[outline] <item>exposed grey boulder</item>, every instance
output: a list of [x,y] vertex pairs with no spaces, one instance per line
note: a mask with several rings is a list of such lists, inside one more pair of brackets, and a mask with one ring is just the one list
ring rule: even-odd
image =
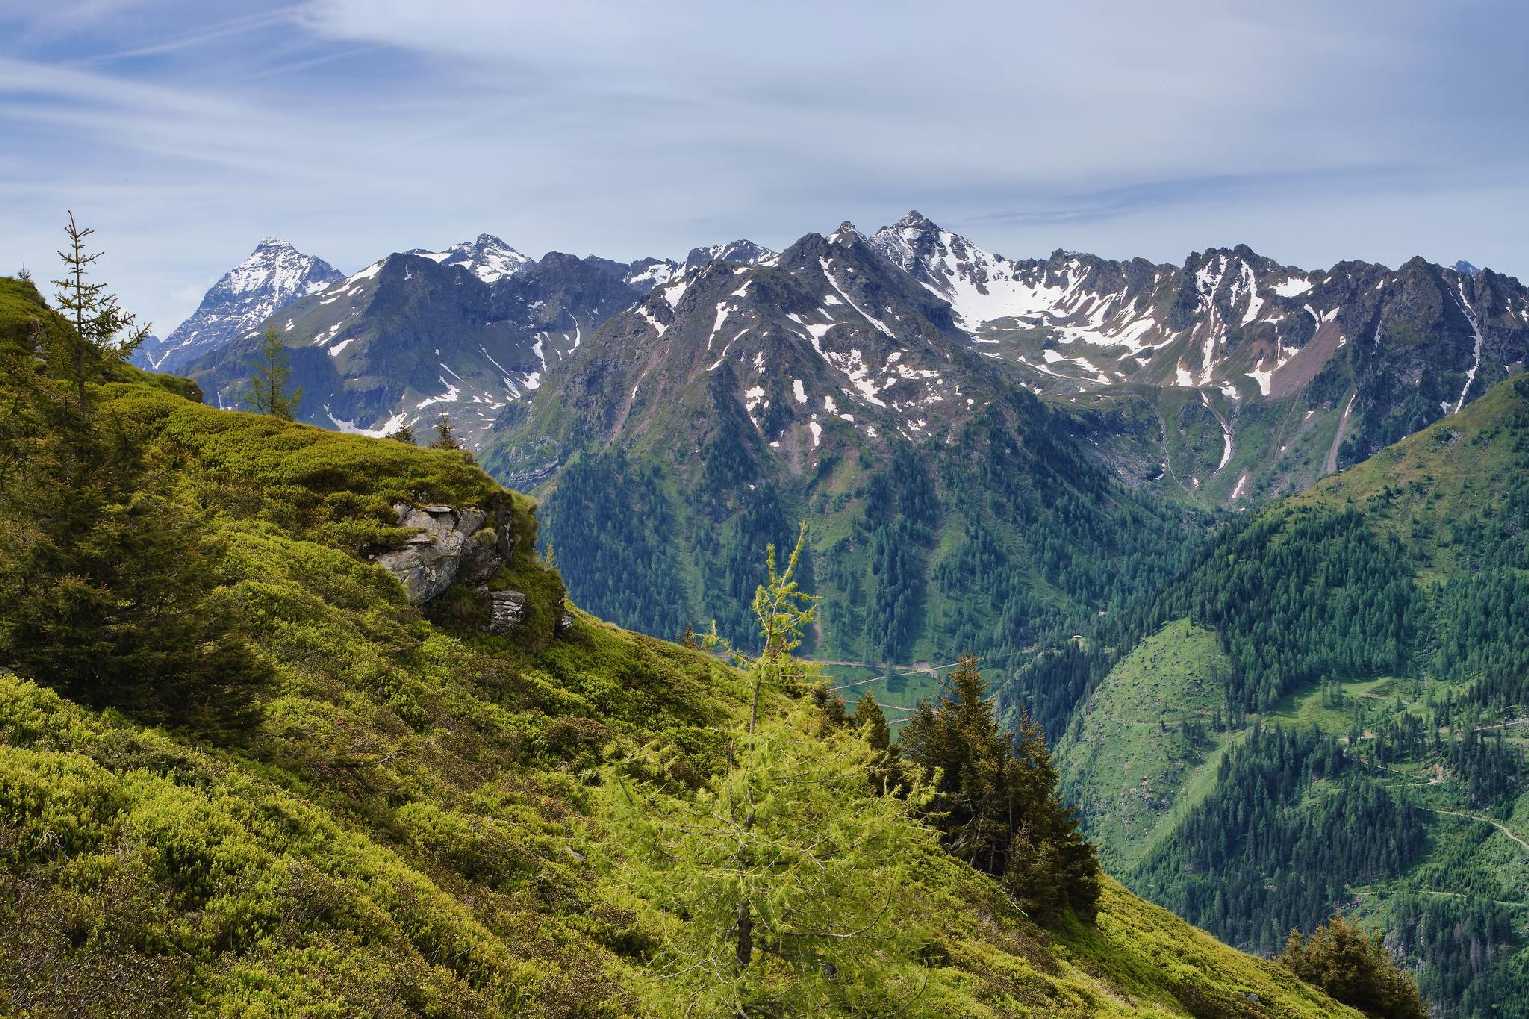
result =
[[524,621],[526,616],[526,596],[523,592],[511,590],[487,592],[490,614],[487,632],[499,634],[507,632]]
[[492,575],[507,560],[508,538],[484,527],[488,514],[476,508],[435,505],[413,507],[400,503],[393,506],[400,526],[419,530],[402,548],[378,555],[375,561],[400,581],[411,604],[423,604],[441,594],[456,580],[481,581]]

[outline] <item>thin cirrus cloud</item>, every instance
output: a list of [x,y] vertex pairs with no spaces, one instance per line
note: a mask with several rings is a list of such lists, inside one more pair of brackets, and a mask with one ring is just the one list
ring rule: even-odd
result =
[[52,7],[0,0],[0,212],[8,226],[0,256],[46,270],[65,207],[98,226],[109,255],[103,266],[129,302],[169,329],[210,282],[270,232],[348,268],[390,250],[445,243],[488,229],[533,254],[553,248],[631,258],[744,235],[776,246],[849,217],[870,229],[913,206],[1009,255],[1041,254],[1055,246],[1172,261],[1207,245],[1244,242],[1292,264],[1323,265],[1350,256],[1396,263],[1416,253],[1520,270],[1529,138],[1521,105],[1529,75],[1515,48],[1529,17],[1506,3],[1288,3],[1279,5],[954,3],[935,9],[903,0],[735,5],[678,0],[663,4],[315,0],[269,5],[112,0]]

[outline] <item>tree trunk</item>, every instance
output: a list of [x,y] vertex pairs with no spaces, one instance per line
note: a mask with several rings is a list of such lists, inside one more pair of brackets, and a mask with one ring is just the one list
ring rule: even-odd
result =
[[745,897],[738,903],[737,922],[737,930],[736,959],[740,969],[747,968],[751,961],[753,948],[752,937],[752,930],[753,922],[748,901]]
[[753,734],[756,730],[763,675],[762,667],[757,669],[753,689],[751,711],[748,728],[748,733]]

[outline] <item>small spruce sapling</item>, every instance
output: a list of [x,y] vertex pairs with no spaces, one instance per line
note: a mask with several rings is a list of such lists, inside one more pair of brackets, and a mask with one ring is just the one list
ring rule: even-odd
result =
[[430,444],[430,448],[444,450],[460,450],[462,446],[449,416],[443,414],[437,420],[435,426],[435,437]]
[[766,549],[767,582],[756,589],[752,607],[760,626],[763,650],[754,667],[754,680],[749,727],[751,733],[756,729],[761,691],[766,684],[779,685],[793,662],[792,654],[801,644],[806,630],[815,617],[815,597],[802,592],[796,578],[807,536],[806,524],[801,523],[796,543],[782,572],[778,568],[776,549],[772,543]]
[[84,406],[87,382],[102,375],[112,367],[125,361],[147,336],[149,325],[136,326],[136,316],[123,311],[117,297],[108,292],[106,283],[90,281],[91,267],[104,253],[86,251],[86,242],[95,230],[79,226],[70,210],[65,230],[69,245],[58,253],[64,264],[62,276],[54,281],[58,308],[74,328],[67,339],[68,350],[62,352],[63,367],[75,390],[77,405]]

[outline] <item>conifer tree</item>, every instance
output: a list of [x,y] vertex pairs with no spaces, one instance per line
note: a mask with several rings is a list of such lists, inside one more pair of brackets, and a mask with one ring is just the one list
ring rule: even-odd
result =
[[201,507],[177,499],[154,463],[145,461],[140,426],[82,403],[77,365],[96,372],[108,357],[77,359],[79,332],[73,321],[47,308],[33,287],[26,287],[39,312],[8,334],[0,333],[0,668],[7,668],[93,707],[114,707],[151,722],[239,732],[265,673],[238,633],[238,610],[219,583],[219,563],[224,553]]
[[756,727],[761,691],[766,684],[778,684],[790,670],[792,653],[801,645],[806,628],[812,623],[815,614],[814,597],[801,591],[796,578],[807,536],[806,524],[801,523],[798,536],[784,571],[778,569],[776,549],[772,543],[766,549],[767,582],[756,589],[752,607],[759,624],[763,650],[753,668],[754,680],[749,729],[751,733]]
[[1327,923],[1317,928],[1308,939],[1293,929],[1278,959],[1302,979],[1320,988],[1337,1000],[1353,1007],[1374,1019],[1426,1019],[1429,1014],[1413,977],[1399,966],[1385,947],[1379,934],[1371,936],[1339,915],[1334,915]]
[[865,692],[858,702],[853,716],[856,727],[862,730],[866,735],[867,741],[873,749],[884,752],[890,750],[891,744],[889,727],[882,709],[871,693]]
[[1002,731],[974,658],[964,657],[950,679],[949,693],[936,704],[921,700],[902,733],[899,748],[902,759],[920,770],[935,788],[933,823],[942,831],[944,845],[951,854],[1002,881],[1035,920],[1048,921],[1069,910],[1090,922],[1095,915],[1099,890],[1097,860],[1093,849],[1083,838],[1074,813],[1059,800],[1057,776],[1039,724],[1025,715],[1016,740]]
[[462,446],[449,416],[443,414],[437,420],[435,426],[435,437],[430,444],[430,448],[446,450],[460,450]]
[[65,266],[61,277],[55,280],[57,305],[74,329],[66,338],[66,350],[55,352],[75,391],[77,405],[84,407],[86,382],[98,377],[112,365],[125,361],[148,334],[149,325],[137,326],[135,316],[124,311],[117,297],[109,292],[105,283],[90,280],[91,267],[104,253],[87,251],[86,242],[95,230],[78,225],[71,210],[65,228],[68,245],[58,253]]
[[[802,737],[815,709],[800,701],[788,720],[771,712],[753,733],[737,732],[738,765],[715,777],[691,799],[656,798],[647,784],[629,775],[615,776],[601,787],[615,835],[621,882],[653,907],[651,966],[661,977],[659,992],[669,995],[656,1014],[704,1016],[900,1015],[926,987],[923,952],[940,937],[924,923],[918,898],[931,856],[940,852],[934,833],[913,818],[925,800],[917,789],[900,796],[877,795],[868,780],[876,752],[847,729],[831,730],[813,741]],[[651,758],[628,763],[628,770],[645,770]]]
[[252,362],[253,371],[244,393],[245,401],[254,411],[289,421],[293,420],[302,395],[301,388],[288,392],[291,374],[288,352],[274,326],[267,325],[262,335],[260,348]]
[[1096,915],[1099,892],[1099,865],[1094,847],[1084,839],[1075,811],[1061,801],[1057,792],[1059,779],[1046,745],[1044,729],[1026,712],[1020,720],[1016,754],[1021,802],[1033,805],[1012,837],[1003,881],[1033,916],[1043,920],[1051,919],[1067,908],[1091,922]]
[[[899,796],[876,795],[869,780],[883,755],[844,727],[829,727],[812,747],[801,733],[816,710],[810,697],[781,712],[762,713],[766,695],[788,690],[784,681],[802,668],[791,657],[812,617],[812,600],[795,581],[805,530],[782,571],[772,548],[767,550],[767,575],[753,602],[764,650],[755,660],[734,656],[750,673],[750,714],[735,736],[734,764],[677,809],[672,799],[655,809],[632,777],[663,772],[663,756],[653,748],[637,754],[606,783],[613,816],[630,829],[612,843],[630,846],[619,861],[626,879],[674,921],[663,928],[654,963],[666,973],[676,1014],[735,1015],[897,1014],[924,988],[920,951],[932,934],[911,921],[918,870],[935,847],[931,831],[911,821],[928,799],[916,785]],[[703,641],[724,647],[714,633]]]

